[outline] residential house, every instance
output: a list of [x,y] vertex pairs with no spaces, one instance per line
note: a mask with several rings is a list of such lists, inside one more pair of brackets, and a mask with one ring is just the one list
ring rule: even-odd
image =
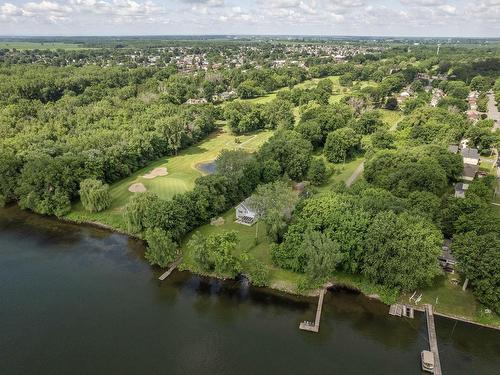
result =
[[469,187],[469,184],[465,183],[456,183],[454,187],[455,189],[455,195],[454,193],[455,198],[465,198],[465,194]]
[[430,104],[432,107],[436,107],[444,96],[445,96],[445,93],[440,89],[433,89],[432,94],[432,96]]
[[219,94],[214,95],[211,99],[215,102],[220,102],[229,100],[234,98],[238,95],[237,94],[235,91],[231,90],[232,91],[226,91]]
[[400,104],[409,99],[411,95],[410,94],[408,91],[404,91],[400,93],[397,98],[397,102]]
[[478,165],[464,164],[464,167],[462,175],[462,179],[466,181],[473,181],[476,175],[479,170],[479,166]]
[[480,118],[480,114],[477,110],[473,109],[471,109],[467,111],[467,117],[470,121],[475,122],[479,120]]
[[256,210],[252,206],[251,199],[247,198],[236,207],[236,223],[244,225],[251,226],[257,221],[258,217]]
[[478,165],[480,156],[478,150],[479,149],[466,147],[461,150],[461,152],[463,159],[464,164],[474,165]]

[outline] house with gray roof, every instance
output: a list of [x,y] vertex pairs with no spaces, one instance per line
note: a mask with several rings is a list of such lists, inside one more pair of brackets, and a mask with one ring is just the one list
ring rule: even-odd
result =
[[474,165],[478,165],[479,163],[479,158],[480,158],[478,149],[466,147],[461,150],[461,152],[463,159],[464,164]]
[[462,175],[462,179],[466,181],[473,181],[476,175],[479,170],[479,166],[478,165],[464,164],[464,167]]
[[456,183],[454,187],[455,191],[455,195],[454,193],[455,198],[465,198],[465,194],[469,187],[469,184],[467,183]]

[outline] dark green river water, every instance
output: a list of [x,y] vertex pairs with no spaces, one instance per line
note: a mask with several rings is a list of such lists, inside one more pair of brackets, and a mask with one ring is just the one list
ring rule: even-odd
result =
[[[186,272],[177,272],[164,282],[158,282],[159,270],[153,269],[143,260],[143,244],[125,236],[96,229],[58,222],[9,208],[0,210],[0,375],[21,374],[223,374],[420,374],[420,351],[427,348],[425,318],[420,313],[412,320],[389,317],[387,306],[346,291],[331,291],[326,295],[319,335],[300,331],[297,326],[302,319],[313,320],[317,299],[299,299],[262,289],[249,288],[244,280],[226,282],[198,277]],[[500,374],[500,332],[438,317],[436,321],[443,374]]]

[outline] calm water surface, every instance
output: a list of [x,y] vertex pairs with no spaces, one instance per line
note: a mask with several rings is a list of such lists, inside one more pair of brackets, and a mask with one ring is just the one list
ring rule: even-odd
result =
[[[160,271],[150,267],[143,259],[143,245],[122,235],[50,220],[9,208],[0,210],[0,374],[288,374],[420,374],[419,352],[427,347],[425,320],[419,313],[414,321],[388,317],[388,307],[358,295],[340,291],[329,292],[325,299],[320,334],[298,331],[300,320],[313,320],[316,307],[316,299],[298,299],[266,290],[249,288],[244,281],[223,282],[178,272],[162,283],[156,281]],[[436,320],[443,374],[500,374],[500,332],[441,318]]]

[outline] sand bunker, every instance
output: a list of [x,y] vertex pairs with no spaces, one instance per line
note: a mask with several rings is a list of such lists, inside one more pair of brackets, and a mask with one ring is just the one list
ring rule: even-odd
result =
[[141,183],[133,183],[135,184],[129,185],[131,186],[127,189],[131,192],[135,193],[139,193],[146,192],[147,190],[145,186]]
[[166,176],[168,173],[167,168],[165,167],[159,167],[152,170],[152,171],[144,175],[143,174],[143,178],[148,179],[153,179],[156,177],[162,176]]

